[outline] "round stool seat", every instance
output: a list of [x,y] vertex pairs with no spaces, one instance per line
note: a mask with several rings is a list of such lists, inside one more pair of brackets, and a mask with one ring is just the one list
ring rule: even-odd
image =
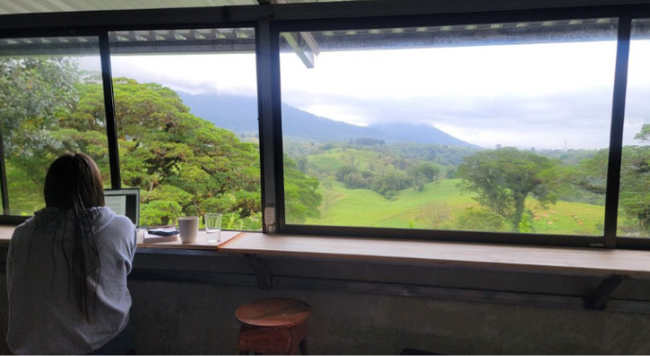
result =
[[295,354],[299,351],[303,355],[308,354],[307,341],[307,320],[311,314],[309,305],[299,300],[288,298],[268,298],[241,305],[234,314],[241,324],[238,342],[238,347],[240,354],[247,354],[251,352],[258,354]]
[[259,328],[289,328],[302,323],[308,319],[311,313],[309,305],[299,300],[288,298],[268,298],[241,305],[235,312],[235,316],[241,323],[250,327]]

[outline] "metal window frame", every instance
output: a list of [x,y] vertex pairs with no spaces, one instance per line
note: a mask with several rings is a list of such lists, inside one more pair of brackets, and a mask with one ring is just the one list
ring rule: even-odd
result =
[[[614,234],[615,248],[620,249],[635,249],[650,250],[650,238],[646,237],[642,238],[637,238],[621,236],[616,236],[616,232],[614,229],[613,234]],[[622,49],[629,62],[629,53],[631,45],[631,40],[632,22],[637,19],[645,19],[650,18],[650,14],[648,13],[640,14],[631,12],[627,14],[630,28],[626,32],[622,34],[623,45],[619,41],[619,46],[625,47]],[[614,118],[618,120],[617,124],[621,126],[621,141],[615,140],[613,144],[610,144],[610,147],[620,142],[619,147],[621,151],[618,155],[619,159],[618,166],[618,172],[615,172],[617,178],[619,182],[619,189],[620,187],[620,170],[622,155],[622,129],[625,113],[625,101],[623,98],[623,102],[618,109],[624,112],[614,113],[613,112]],[[620,70],[625,72],[625,82],[627,82],[628,73],[627,70],[627,62],[625,67]],[[618,188],[617,190],[616,208],[618,209]],[[625,83],[625,91],[627,88],[627,83]],[[613,169],[610,164],[609,169]],[[612,126],[616,123],[613,121]],[[617,100],[616,96],[613,100]],[[612,150],[610,148],[610,155]]]
[[[604,232],[602,236],[545,235],[539,234],[504,233],[379,228],[307,225],[291,225],[286,223],[283,186],[278,186],[278,206],[279,214],[278,229],[279,233],[339,236],[360,236],[386,238],[401,238],[463,242],[477,242],[578,247],[616,248],[617,241],[621,240],[617,235],[618,203],[626,91],[627,85],[627,72],[632,14],[637,18],[645,16],[639,14],[650,14],[650,6],[608,6],[588,8],[565,8],[561,9],[525,10],[495,12],[478,12],[449,15],[445,14],[365,18],[280,21],[274,25],[273,38],[279,38],[282,32],[341,30],[359,30],[407,27],[458,25],[530,21],[544,21],[597,18],[614,18],[618,19],[617,47],[613,93],[608,166]],[[277,82],[275,89],[278,93],[275,99],[276,116],[281,122],[281,84]],[[650,244],[646,246],[633,241],[624,241],[627,248],[648,248]],[[282,162],[276,167],[276,181],[282,181]],[[279,45],[275,46],[274,53],[279,63]]]
[[[5,38],[67,37],[96,37],[98,41],[98,47],[101,67],[102,83],[105,111],[106,136],[107,140],[111,181],[111,189],[121,189],[121,176],[119,162],[119,156],[118,135],[115,121],[114,96],[109,33],[113,31],[130,30],[185,29],[220,28],[253,28],[257,33],[257,23],[251,22],[244,23],[212,23],[208,24],[202,23],[182,24],[170,23],[135,25],[115,27],[91,28],[82,27],[60,28],[56,27],[48,28],[21,28],[0,31],[0,39]],[[9,196],[5,165],[4,144],[0,135],[0,198],[3,204],[3,213],[0,217],[0,225],[16,225],[28,220],[30,216],[11,215],[9,211]],[[16,15],[17,17],[26,18],[33,15]],[[48,18],[50,14],[45,14]]]
[[119,163],[119,155],[118,138],[115,119],[115,110],[110,49],[110,44],[108,32],[102,32],[99,37],[101,69],[103,93],[104,99],[106,132],[108,144],[108,149],[111,184],[111,189],[121,189],[121,177]]
[[627,85],[627,81],[629,58],[631,27],[632,19],[626,14],[619,18],[616,65],[614,83],[614,91],[613,95],[608,164],[607,171],[607,183],[605,200],[605,220],[604,224],[605,236],[605,248],[616,248],[617,238],[618,209],[620,186],[620,177],[622,161],[623,138]]
[[278,145],[277,138],[281,136],[276,123],[279,123],[274,105],[277,92],[274,86],[278,81],[276,69],[274,65],[274,43],[271,28],[271,22],[267,19],[261,19],[258,25],[256,35],[257,76],[258,100],[259,146],[261,165],[262,199],[263,232],[268,233],[276,232],[278,217],[276,206],[280,201],[277,195],[277,189],[283,181],[277,181],[277,149]]
[[[43,29],[28,29],[2,30],[0,33],[0,38],[24,38],[47,37],[96,37],[98,41],[98,54],[102,59],[101,46],[101,37],[102,32],[94,29],[80,28],[47,28]],[[32,216],[10,215],[9,193],[6,172],[3,137],[0,137],[0,192],[3,205],[3,213],[0,217],[0,225],[17,225],[22,223]],[[111,170],[111,178],[115,172]],[[102,76],[103,74],[103,59],[102,61]],[[0,128],[0,136],[3,132]],[[108,116],[106,122],[108,126]],[[110,161],[111,169],[113,165]],[[109,162],[111,158],[109,154]]]
[[[650,249],[650,239],[635,239],[616,236],[616,226],[626,85],[629,50],[629,28],[633,19],[650,17],[650,0],[496,0],[488,2],[481,0],[443,0],[434,2],[426,0],[390,0],[369,2],[323,3],[195,8],[1,15],[0,38],[67,36],[97,36],[100,40],[100,52],[107,119],[107,135],[112,185],[119,188],[119,160],[114,122],[112,83],[108,37],[110,31],[168,29],[229,28],[245,27],[254,28],[256,32],[256,48],[260,137],[260,157],[262,184],[262,207],[265,211],[264,231],[297,234],[312,234],[336,236],[364,236],[412,239],[427,239],[447,241],[641,249]],[[279,33],[285,31],[312,31],[321,30],[431,26],[590,18],[596,17],[619,18],[618,44],[610,140],[610,149],[604,235],[595,237],[529,234],[344,227],[292,225],[285,224],[279,53]],[[7,200],[7,185],[1,157],[0,164],[0,182],[3,202]],[[15,224],[23,221],[28,217],[1,215],[0,224]],[[269,207],[269,219],[265,216]]]

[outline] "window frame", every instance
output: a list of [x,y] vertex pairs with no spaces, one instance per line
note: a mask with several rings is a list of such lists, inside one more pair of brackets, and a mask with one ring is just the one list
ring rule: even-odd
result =
[[[626,35],[623,39],[624,43],[623,44],[626,58],[625,69],[626,75],[624,79],[625,82],[623,98],[618,109],[621,110],[620,114],[620,133],[621,139],[616,148],[620,150],[619,154],[618,171],[616,176],[617,180],[616,184],[620,187],[620,174],[623,148],[622,139],[624,128],[623,128],[626,104],[625,96],[627,89],[627,66],[629,63],[629,56],[631,44],[632,26],[632,21],[639,19],[645,19],[650,18],[650,12],[646,9],[640,13],[635,13],[629,12],[627,20],[628,20],[627,25],[628,26]],[[638,238],[622,236],[616,236],[616,231],[614,231],[614,246],[611,248],[650,250],[650,238]],[[617,201],[618,202],[619,189],[616,189]],[[611,149],[614,144],[610,142],[610,156],[612,151]],[[607,168],[612,169],[611,165]],[[618,46],[621,46],[620,41]],[[619,42],[621,39],[619,35]],[[618,203],[616,207],[618,208]]]
[[[284,184],[278,186],[278,232],[288,234],[396,238],[403,236],[410,239],[458,242],[473,242],[580,247],[615,248],[619,240],[629,248],[650,248],[650,243],[627,238],[617,237],[618,205],[623,131],[631,23],[634,18],[643,18],[638,9],[624,6],[616,7],[580,8],[532,10],[468,13],[450,15],[446,14],[383,17],[371,18],[331,19],[288,21],[280,21],[273,24],[272,29],[274,60],[278,80],[274,87],[274,116],[278,117],[277,129],[281,132],[281,81],[279,77],[280,34],[284,32],[354,30],[428,26],[444,26],[509,22],[519,22],[606,18],[614,18],[618,20],[616,61],[612,105],[607,182],[603,236],[552,235],[490,232],[434,230],[310,225],[291,225],[286,223],[284,192]],[[282,154],[279,154],[280,164],[276,165],[276,181],[283,181]],[[647,13],[650,9],[644,8],[643,12]]]
[[[109,125],[109,120],[112,122],[114,118],[111,116],[109,119],[107,107],[108,101],[106,97],[104,75],[104,56],[102,53],[102,32],[95,29],[79,28],[71,27],[69,28],[45,29],[18,29],[14,31],[10,30],[0,32],[0,39],[21,38],[71,37],[96,37],[98,41],[98,48],[102,71],[102,79],[104,88],[105,122],[107,130],[110,130]],[[0,216],[0,225],[17,225],[22,223],[32,216],[13,215],[7,213],[10,208],[8,186],[5,161],[3,132],[0,126],[0,198],[2,202],[2,213]],[[113,158],[111,155],[111,143],[107,134],[107,142],[109,154],[109,163],[111,178],[111,185],[113,181],[114,172],[112,168],[113,164]]]
[[[302,234],[337,236],[350,236],[466,242],[478,242],[575,247],[639,249],[650,249],[650,239],[616,237],[623,126],[631,25],[632,19],[650,18],[650,1],[640,4],[631,1],[623,4],[610,0],[586,2],[580,0],[564,1],[542,4],[535,0],[520,1],[515,4],[489,4],[475,0],[476,7],[451,1],[434,5],[424,0],[402,0],[391,2],[383,2],[381,6],[368,2],[242,6],[181,9],[128,10],[82,13],[2,15],[4,25],[0,24],[0,38],[68,36],[95,36],[99,37],[112,188],[120,188],[119,158],[113,111],[114,104],[108,37],[110,31],[169,29],[230,28],[246,27],[255,29],[256,41],[258,104],[260,141],[259,145],[262,189],[263,231],[269,233]],[[505,22],[599,18],[618,18],[616,68],[610,136],[607,190],[605,208],[605,229],[602,237],[456,231],[288,225],[285,221],[281,106],[280,55],[280,32],[457,25]],[[2,214],[0,224],[14,225],[25,221],[28,217]],[[0,181],[3,200],[7,195],[6,176],[0,163]],[[4,161],[3,148],[0,147],[1,160]]]
[[[194,23],[189,25],[167,24],[140,25],[108,27],[93,29],[72,27],[63,29],[22,29],[3,31],[0,35],[0,39],[11,38],[30,38],[67,36],[68,37],[97,37],[100,61],[105,113],[106,135],[107,139],[111,185],[111,189],[121,189],[121,176],[120,172],[118,138],[115,122],[115,117],[113,83],[109,33],[115,31],[159,30],[195,29],[212,28],[253,28],[257,36],[257,22],[245,22],[243,23],[224,23],[214,24]],[[19,225],[32,216],[11,215],[7,213],[10,207],[9,202],[9,196],[5,165],[4,144],[0,135],[0,196],[3,206],[3,212],[0,216],[0,225]],[[17,15],[21,16],[31,16],[29,15]]]

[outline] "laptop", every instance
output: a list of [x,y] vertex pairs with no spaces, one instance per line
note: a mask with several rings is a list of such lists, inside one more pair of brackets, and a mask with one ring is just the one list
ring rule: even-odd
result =
[[104,189],[105,205],[119,215],[123,215],[129,218],[133,222],[136,227],[139,227],[140,199],[140,192],[139,188],[126,188],[122,189]]

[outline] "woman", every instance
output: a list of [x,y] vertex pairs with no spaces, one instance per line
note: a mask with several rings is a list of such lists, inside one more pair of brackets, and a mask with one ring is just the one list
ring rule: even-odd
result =
[[94,161],[87,155],[79,153],[62,155],[51,165],[46,175],[44,191],[46,207],[15,229],[10,245],[7,260],[7,283],[9,306],[9,320],[7,343],[13,352],[19,354],[44,354],[127,353],[132,347],[129,313],[131,299],[127,286],[127,275],[130,271],[136,247],[136,229],[128,218],[117,215],[104,205],[103,185],[101,175]]

